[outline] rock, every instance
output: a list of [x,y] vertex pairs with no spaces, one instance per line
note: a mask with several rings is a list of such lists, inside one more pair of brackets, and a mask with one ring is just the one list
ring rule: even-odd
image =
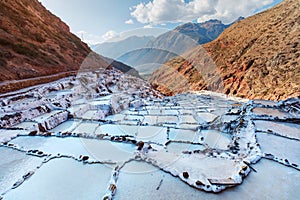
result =
[[45,132],[43,135],[47,137],[51,136],[53,134],[50,132]]
[[138,150],[142,150],[144,146],[144,142],[141,141],[137,143],[138,148],[136,149]]
[[297,168],[298,166],[299,165],[293,163],[291,164],[292,166]]
[[82,158],[81,158],[83,161],[87,161],[89,158],[89,156],[82,156]]
[[34,136],[39,132],[35,131],[31,131],[29,134],[29,136]]
[[189,179],[189,175],[188,172],[183,172],[183,177],[187,179],[188,177]]
[[197,180],[199,181],[196,181],[196,185],[199,186],[204,186],[206,185],[201,182],[201,181]]
[[14,189],[20,186],[24,181],[24,179],[22,178],[18,180],[18,181],[13,184],[12,189]]
[[31,151],[31,150],[27,152],[33,153],[34,153],[34,154],[38,152],[38,150],[33,150]]
[[247,164],[246,166],[245,164],[242,168],[243,171],[246,171],[248,168]]
[[274,155],[267,153],[265,154],[265,158],[272,159],[276,158],[274,156]]
[[287,164],[289,164],[289,163],[288,159],[286,159],[283,161]]
[[26,174],[22,176],[24,177],[22,178],[27,179],[30,177],[34,174],[34,171],[31,171]]
[[117,186],[114,184],[110,184],[109,189],[112,193],[113,194],[116,192]]
[[110,200],[111,198],[107,196],[106,196],[102,199],[105,200]]
[[138,142],[135,140],[129,140],[132,144],[136,144]]

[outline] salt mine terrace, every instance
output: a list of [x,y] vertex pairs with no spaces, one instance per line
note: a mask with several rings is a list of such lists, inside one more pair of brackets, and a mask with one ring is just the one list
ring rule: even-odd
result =
[[21,92],[11,93],[0,99],[0,156],[0,184],[0,199],[101,199],[242,199],[253,199],[298,199],[300,186],[300,160],[299,156],[300,148],[300,101],[296,97],[279,102],[241,99],[206,91],[181,94],[171,97],[164,97],[150,86],[147,82],[111,69],[98,72],[86,72],[47,84],[25,89]]

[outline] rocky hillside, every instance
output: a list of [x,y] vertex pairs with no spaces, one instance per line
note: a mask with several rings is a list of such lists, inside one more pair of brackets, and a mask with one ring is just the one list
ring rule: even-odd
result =
[[249,98],[256,98],[277,100],[300,95],[300,53],[299,49],[300,33],[300,15],[299,11],[300,3],[298,0],[287,0],[268,10],[253,16],[234,24],[223,32],[217,39],[212,42],[196,48],[180,57],[175,58],[167,62],[152,75],[151,80],[158,89],[167,94],[177,93],[189,90],[196,90],[207,89],[221,92],[232,95]]
[[[96,54],[92,53],[88,46],[70,32],[69,27],[57,17],[52,14],[36,0],[1,0],[0,3],[0,88],[1,93],[10,91],[37,84],[54,80],[70,74],[82,67],[83,63],[88,66],[86,58],[91,59],[94,67],[102,67],[110,65]],[[118,68],[122,71],[122,66]],[[43,78],[34,78],[43,76]]]

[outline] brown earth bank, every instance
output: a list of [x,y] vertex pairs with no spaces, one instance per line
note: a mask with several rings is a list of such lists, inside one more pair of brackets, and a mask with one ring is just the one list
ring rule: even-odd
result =
[[280,100],[295,96],[300,96],[300,32],[300,1],[296,0],[285,0],[284,2],[268,10],[250,17],[232,25],[223,32],[216,40],[201,46],[195,48],[181,56],[170,60],[153,73],[150,80],[155,87],[162,92],[168,95],[184,92],[191,90],[211,90],[245,98],[256,99],[254,98],[274,100]]
[[26,88],[37,85],[52,82],[61,79],[65,77],[72,76],[76,76],[77,72],[78,71],[71,71],[67,72],[64,72],[56,74],[46,76],[42,76],[34,78],[18,80],[14,81],[7,81],[0,84],[0,94],[8,93],[9,92],[19,90],[23,88]]
[[[134,76],[139,74],[129,66],[102,57],[92,52],[89,47],[73,34],[70,31],[69,27],[57,17],[49,12],[41,3],[36,0],[0,0],[0,83],[2,83],[2,87],[0,87],[0,93],[23,88],[25,86],[31,86],[37,84],[44,83],[47,79],[43,78],[40,80],[36,79],[32,82],[30,82],[34,77],[50,76],[56,74],[61,74],[69,75],[66,72],[76,71],[83,68],[92,68],[107,67],[111,65],[124,72],[130,71]],[[13,80],[24,80],[17,83],[9,82]],[[3,86],[4,82],[8,80],[9,85]],[[57,76],[53,76],[47,80],[51,80]]]

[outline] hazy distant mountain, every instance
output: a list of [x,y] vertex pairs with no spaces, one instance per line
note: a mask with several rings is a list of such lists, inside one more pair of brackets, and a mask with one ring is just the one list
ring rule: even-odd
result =
[[221,21],[217,20],[211,20],[201,23],[188,23],[181,25],[176,28],[157,37],[149,46],[155,48],[159,49],[163,49],[175,52],[179,55],[196,46],[200,44],[204,44],[213,40],[217,38],[229,25],[224,25]]
[[107,57],[114,58],[114,59],[119,57],[127,53],[135,50],[138,49],[146,47],[149,42],[155,39],[153,36],[132,36],[123,40],[115,42],[106,42],[94,45],[91,46],[91,49],[100,54]]
[[127,53],[116,59],[131,66],[136,69],[139,73],[141,75],[145,78],[147,79],[157,68],[161,66],[161,63],[165,62],[174,57],[178,55],[169,51],[152,48],[141,48],[143,49],[138,49]]
[[155,84],[159,90],[167,94],[174,93],[178,93],[191,90],[198,90],[207,89],[241,97],[278,100],[293,96],[300,96],[300,55],[299,57],[300,49],[299,45],[300,37],[300,18],[299,14],[300,0],[285,0],[280,4],[268,10],[250,17],[232,25],[228,28],[214,41],[195,48],[186,53],[180,57],[176,57],[165,63],[158,70],[154,72],[150,80]]
[[153,40],[148,43],[144,48],[134,50],[118,57],[116,59],[124,63],[133,67],[138,70],[140,74],[146,77],[150,76],[154,72],[158,66],[172,58],[172,57],[180,55],[189,50],[197,46],[211,41],[217,37],[230,25],[224,25],[221,21],[215,20],[210,20],[203,23],[187,23],[180,26],[159,36]]

